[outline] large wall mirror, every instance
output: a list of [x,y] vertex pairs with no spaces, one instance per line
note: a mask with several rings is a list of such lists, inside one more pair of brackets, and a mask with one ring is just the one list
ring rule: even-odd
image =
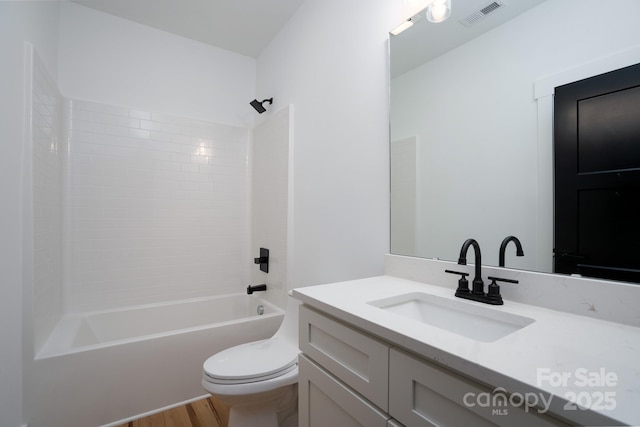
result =
[[[475,238],[481,244],[483,264],[498,265],[499,246],[506,236],[516,235],[523,244],[525,257],[515,257],[515,247],[507,248],[506,267],[545,272],[553,272],[553,93],[556,86],[640,62],[640,27],[637,23],[640,7],[638,0],[499,0],[452,0],[452,14],[446,22],[435,24],[422,17],[409,29],[391,37],[391,253],[456,261],[464,239]],[[488,6],[494,10],[487,14],[477,13]]]

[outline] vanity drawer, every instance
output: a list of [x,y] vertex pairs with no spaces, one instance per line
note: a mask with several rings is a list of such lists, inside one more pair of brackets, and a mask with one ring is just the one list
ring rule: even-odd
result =
[[476,427],[493,426],[520,426],[535,427],[568,426],[559,420],[543,414],[538,414],[536,410],[525,412],[524,407],[482,407],[475,403],[475,397],[482,393],[490,393],[494,390],[456,373],[393,348],[390,351],[390,389],[389,414],[407,427],[424,427],[472,426]]
[[299,336],[300,349],[307,355],[321,366],[368,399],[384,411],[388,409],[388,377],[389,347],[381,342],[367,335],[319,313],[303,305],[300,309],[299,314],[300,323]]
[[338,380],[304,355],[299,355],[299,427],[340,427],[344,426],[355,427],[388,427],[387,423],[390,417],[381,411],[372,404]]

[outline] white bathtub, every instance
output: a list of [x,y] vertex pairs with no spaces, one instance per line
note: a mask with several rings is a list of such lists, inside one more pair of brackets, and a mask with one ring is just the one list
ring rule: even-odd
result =
[[[26,403],[25,408],[33,408],[26,416],[30,427],[82,427],[114,424],[181,402],[197,398],[206,394],[200,385],[203,363],[210,355],[234,345],[269,337],[276,331],[282,320],[284,311],[261,298],[260,295],[233,294],[223,296],[185,300],[176,302],[130,307],[123,309],[69,315],[62,319],[34,360],[33,369],[29,369],[27,381],[34,381],[41,389],[36,401]],[[257,314],[259,304],[264,307],[264,315]]]
[[[199,330],[224,327],[228,328],[238,323],[251,322],[265,324],[264,319],[274,318],[281,320],[283,313],[281,309],[257,296],[249,296],[245,294],[226,295],[136,306],[119,309],[99,311],[67,315],[60,320],[38,354],[38,359],[107,346],[125,344],[129,342],[149,339]],[[260,316],[256,310],[260,304],[264,309],[264,313]]]

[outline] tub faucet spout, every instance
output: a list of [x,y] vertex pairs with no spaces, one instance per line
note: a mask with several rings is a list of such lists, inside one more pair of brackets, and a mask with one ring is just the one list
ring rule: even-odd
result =
[[267,289],[267,285],[265,284],[259,284],[261,285],[257,285],[251,286],[250,284],[247,288],[247,294],[251,295],[253,292],[260,291],[266,291]]

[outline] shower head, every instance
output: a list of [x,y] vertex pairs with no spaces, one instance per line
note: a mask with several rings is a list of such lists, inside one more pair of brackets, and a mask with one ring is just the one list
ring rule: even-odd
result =
[[266,110],[263,105],[266,101],[270,104],[274,103],[273,102],[273,98],[269,98],[262,101],[261,102],[256,99],[250,102],[250,105],[260,114],[264,113]]

